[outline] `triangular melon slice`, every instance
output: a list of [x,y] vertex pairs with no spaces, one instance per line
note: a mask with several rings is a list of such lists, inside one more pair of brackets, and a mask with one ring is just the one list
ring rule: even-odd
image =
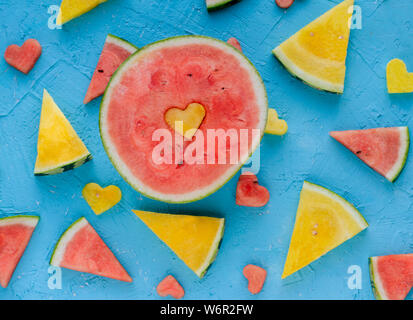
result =
[[29,242],[33,232],[36,227],[40,217],[34,216],[20,216],[13,216],[0,219],[0,285],[6,289],[15,269],[21,258]]
[[92,78],[83,103],[86,104],[97,97],[103,94],[113,74],[116,70],[130,55],[139,49],[127,41],[118,37],[109,34],[106,39],[102,52]]
[[34,172],[35,175],[48,175],[60,173],[72,169],[76,168],[88,161],[92,159],[92,156],[69,122],[46,90],[44,90],[42,107],[38,138],[37,153],[38,151]]
[[283,279],[311,263],[368,227],[368,224],[355,207],[344,199],[333,192],[323,187],[305,181],[301,193],[299,205],[296,216],[296,220],[287,258],[282,276]]
[[373,257],[369,258],[371,282],[376,299],[381,300],[404,300],[413,287],[413,253],[409,254],[404,254]]
[[56,22],[57,25],[62,25],[75,18],[76,18],[93,9],[100,4],[108,0],[62,0]]
[[391,182],[395,181],[404,167],[408,155],[409,147],[409,132],[408,127],[396,127],[392,128],[381,128],[358,130],[340,131],[330,132],[331,136],[349,149],[371,168],[385,177]]
[[134,213],[184,262],[198,277],[203,277],[211,263],[213,262],[217,254],[224,230],[224,218],[218,218],[198,216],[165,214],[133,210]]
[[132,279],[119,262],[111,251],[84,217],[82,217],[73,223],[63,234],[56,245],[50,261],[51,265],[81,272],[89,273],[122,281],[132,282]]
[[350,33],[349,23],[352,16],[352,7],[355,0],[346,0],[341,3],[317,19],[312,22],[273,50],[273,53],[286,68],[290,73],[299,78],[311,86],[318,89],[332,92],[341,93],[344,91],[344,85],[346,69],[346,61],[347,51]]

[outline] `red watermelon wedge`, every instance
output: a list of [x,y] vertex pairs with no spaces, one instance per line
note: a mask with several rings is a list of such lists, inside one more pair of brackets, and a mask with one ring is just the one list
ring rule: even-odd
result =
[[369,258],[371,283],[375,297],[379,300],[404,300],[412,288],[413,286],[413,253],[409,254],[404,254],[373,257]]
[[33,232],[40,218],[36,216],[20,216],[13,216],[0,219],[0,285],[5,288],[6,288],[12,276],[14,271],[22,256],[29,242]]
[[373,169],[385,177],[391,182],[395,181],[404,167],[407,157],[409,149],[409,132],[408,127],[393,127],[391,128],[381,128],[360,130],[338,131],[330,132],[330,135],[349,149],[363,161]]
[[50,263],[51,265],[65,268],[81,272],[89,273],[114,279],[128,282],[132,282],[132,279],[97,233],[84,217],[82,217],[71,225],[63,234],[59,240],[54,250]]
[[139,49],[125,40],[109,34],[106,39],[102,52],[97,65],[84,100],[84,105],[103,94],[113,74],[120,65],[132,54]]

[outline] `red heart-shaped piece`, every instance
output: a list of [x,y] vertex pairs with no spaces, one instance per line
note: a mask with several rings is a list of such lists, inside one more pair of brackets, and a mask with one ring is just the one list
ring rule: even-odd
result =
[[239,42],[236,38],[232,37],[228,39],[227,43],[231,45],[237,49],[242,52],[242,50],[241,46]]
[[275,0],[276,4],[281,8],[286,9],[290,7],[294,2],[296,0]]
[[24,44],[20,47],[14,44],[9,46],[6,50],[4,55],[5,59],[9,64],[17,69],[22,72],[26,74],[33,68],[36,62],[40,56],[42,51],[42,47],[38,41],[34,39],[27,39]]
[[249,280],[248,289],[252,294],[256,294],[258,293],[262,290],[267,274],[266,270],[260,267],[255,265],[250,264],[246,266],[245,266],[243,270],[243,275]]
[[259,185],[257,177],[253,173],[247,172],[241,175],[238,182],[237,186],[236,195],[236,204],[241,206],[256,207],[261,207],[267,204],[269,200],[270,196],[268,190],[264,187]]
[[174,298],[177,299],[181,299],[184,295],[185,293],[183,288],[182,287],[174,277],[170,275],[167,276],[167,277],[158,284],[157,289],[159,296],[164,297],[170,295]]

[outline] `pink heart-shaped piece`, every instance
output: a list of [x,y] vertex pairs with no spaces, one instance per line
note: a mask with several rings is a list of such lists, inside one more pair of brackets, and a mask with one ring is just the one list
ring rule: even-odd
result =
[[269,200],[270,196],[268,190],[264,187],[259,185],[257,177],[253,173],[247,172],[241,175],[238,182],[237,186],[236,195],[236,204],[241,206],[256,207],[261,207],[267,204]]
[[227,43],[231,45],[237,49],[242,52],[242,50],[241,46],[239,42],[236,38],[232,37],[228,39]]
[[296,0],[275,0],[276,4],[281,8],[286,9],[290,7],[294,2]]
[[42,51],[42,47],[38,41],[34,39],[29,39],[24,42],[24,44],[20,47],[14,44],[10,45],[6,50],[4,56],[6,61],[12,66],[22,72],[26,74],[33,68],[36,62],[40,56]]
[[184,295],[185,293],[183,288],[173,276],[169,275],[159,283],[157,287],[157,291],[160,297],[165,297],[169,295],[176,299],[181,299]]
[[265,280],[266,280],[267,272],[266,270],[260,267],[255,265],[250,264],[246,266],[245,266],[243,270],[243,274],[247,279],[249,282],[248,286],[248,290],[253,294],[257,294],[258,293],[262,290]]

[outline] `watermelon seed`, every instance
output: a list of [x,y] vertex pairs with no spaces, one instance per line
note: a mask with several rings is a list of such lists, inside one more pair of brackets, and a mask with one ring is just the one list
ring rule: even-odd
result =
[[103,73],[105,71],[101,69],[98,70],[99,73]]
[[189,77],[192,77],[192,74],[190,73],[186,75]]
[[363,152],[361,151],[357,151],[356,154],[361,154]]

